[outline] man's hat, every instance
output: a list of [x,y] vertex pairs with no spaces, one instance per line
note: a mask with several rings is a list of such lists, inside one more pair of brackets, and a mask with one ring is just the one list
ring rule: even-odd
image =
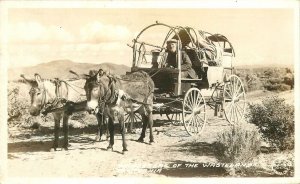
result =
[[167,45],[169,43],[177,43],[177,40],[175,39],[171,39],[167,41]]

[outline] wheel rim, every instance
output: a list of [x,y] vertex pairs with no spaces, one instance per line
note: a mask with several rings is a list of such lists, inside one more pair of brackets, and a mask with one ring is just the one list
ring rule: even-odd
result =
[[195,135],[199,134],[203,131],[206,121],[206,105],[204,97],[201,94],[200,90],[196,88],[190,88],[185,95],[183,103],[183,123],[186,130],[190,135]]
[[235,75],[231,75],[228,81],[224,83],[223,100],[223,107],[225,116],[228,122],[232,124],[238,123],[243,117],[244,115],[246,103],[246,96],[242,81],[239,77]]

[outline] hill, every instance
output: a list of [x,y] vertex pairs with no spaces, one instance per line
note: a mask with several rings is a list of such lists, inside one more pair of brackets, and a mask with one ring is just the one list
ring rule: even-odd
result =
[[58,78],[65,79],[69,78],[74,77],[68,70],[72,70],[80,74],[86,73],[87,74],[89,70],[94,69],[96,70],[100,68],[105,68],[115,74],[119,75],[124,74],[128,71],[130,71],[130,67],[124,65],[120,65],[109,63],[94,64],[88,63],[78,63],[68,60],[54,60],[56,61],[52,61],[45,63],[39,64],[35,66],[30,67],[10,68],[8,71],[8,79],[9,81],[16,80],[20,79],[20,74],[23,74],[28,77],[31,78],[33,77],[34,73],[38,73],[44,78]]

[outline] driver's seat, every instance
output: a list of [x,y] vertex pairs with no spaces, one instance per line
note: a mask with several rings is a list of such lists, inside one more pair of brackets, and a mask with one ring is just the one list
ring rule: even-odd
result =
[[203,67],[203,63],[201,62],[199,57],[201,57],[200,54],[198,58],[197,52],[193,49],[186,49],[185,51],[189,57],[192,63],[192,67],[195,71],[198,77],[198,79],[201,79],[203,77],[204,71]]

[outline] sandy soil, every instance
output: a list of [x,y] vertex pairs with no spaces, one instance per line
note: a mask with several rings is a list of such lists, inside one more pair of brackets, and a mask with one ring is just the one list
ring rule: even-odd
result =
[[[96,133],[96,127],[90,127],[78,130],[74,128],[70,130],[70,146],[69,151],[63,151],[49,152],[53,138],[53,127],[38,131],[21,130],[17,129],[11,131],[13,135],[9,140],[8,147],[8,177],[110,177],[129,176],[182,177],[229,176],[224,168],[220,167],[203,167],[207,163],[214,163],[218,162],[215,156],[212,144],[215,140],[219,132],[223,131],[230,127],[229,123],[223,118],[214,117],[211,110],[208,116],[208,121],[204,130],[201,135],[192,137],[187,134],[183,126],[175,126],[162,120],[156,120],[154,129],[155,143],[151,145],[148,144],[149,140],[149,133],[147,132],[145,143],[136,142],[139,136],[141,130],[137,129],[137,134],[127,134],[126,137],[129,151],[122,155],[122,146],[120,133],[115,136],[115,140],[114,151],[107,151],[108,142],[106,140],[99,142],[94,141]],[[258,95],[254,94],[250,98],[253,102],[259,100]],[[293,97],[292,92],[287,92],[286,97],[289,98]]]

